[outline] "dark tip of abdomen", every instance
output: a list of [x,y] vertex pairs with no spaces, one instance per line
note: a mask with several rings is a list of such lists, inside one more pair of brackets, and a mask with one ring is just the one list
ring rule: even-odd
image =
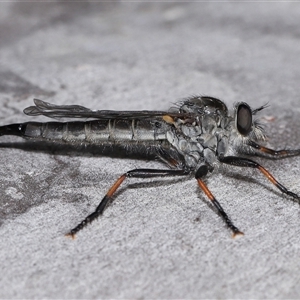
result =
[[20,124],[12,124],[1,126],[0,127],[0,136],[7,135],[24,136],[27,124],[26,123],[22,123]]

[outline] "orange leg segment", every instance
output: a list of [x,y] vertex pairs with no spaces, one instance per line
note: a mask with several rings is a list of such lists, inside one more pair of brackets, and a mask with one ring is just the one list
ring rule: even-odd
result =
[[103,212],[107,204],[116,191],[127,177],[144,178],[160,177],[169,176],[181,176],[186,175],[190,172],[186,170],[167,170],[145,169],[136,169],[129,171],[118,178],[117,180],[108,191],[94,212],[89,215],[80,223],[69,232],[65,235],[74,239],[77,232],[84,228],[88,224],[100,216]]
[[233,238],[244,235],[244,233],[242,232],[236,227],[234,225],[219,203],[214,196],[210,191],[207,186],[201,179],[197,178],[196,177],[199,186],[203,191],[212,203],[217,209],[219,213],[222,217],[229,228],[232,230],[233,234]]

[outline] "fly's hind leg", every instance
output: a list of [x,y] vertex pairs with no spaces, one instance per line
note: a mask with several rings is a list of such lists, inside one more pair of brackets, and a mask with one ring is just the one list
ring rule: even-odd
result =
[[84,228],[88,224],[90,223],[102,214],[107,204],[116,191],[126,178],[151,178],[156,177],[177,176],[181,176],[189,174],[189,171],[185,170],[167,170],[145,169],[135,169],[127,172],[120,176],[117,180],[112,186],[106,194],[98,206],[95,211],[88,216],[68,233],[65,235],[74,238],[77,232]]
[[202,180],[202,178],[206,176],[209,170],[207,165],[202,165],[197,171],[195,177],[197,181],[199,186],[203,191],[217,210],[225,222],[228,227],[230,228],[233,233],[233,238],[244,235],[232,222],[220,204],[211,192],[207,186]]

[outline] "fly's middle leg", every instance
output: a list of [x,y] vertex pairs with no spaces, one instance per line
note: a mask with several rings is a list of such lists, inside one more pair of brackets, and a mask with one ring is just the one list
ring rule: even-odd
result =
[[151,178],[158,177],[175,176],[179,176],[188,175],[190,171],[184,170],[167,170],[145,169],[135,169],[127,172],[120,176],[117,180],[112,186],[106,194],[94,212],[86,217],[84,220],[75,227],[68,233],[65,235],[70,237],[75,238],[76,233],[78,232],[102,214],[107,204],[112,197],[116,191],[126,178]]
[[217,210],[225,222],[228,227],[232,230],[233,234],[233,238],[244,235],[233,223],[228,216],[226,212],[225,212],[220,204],[203,181],[202,178],[206,176],[208,172],[208,166],[206,165],[202,165],[197,171],[195,177],[197,181],[199,186],[203,191]]

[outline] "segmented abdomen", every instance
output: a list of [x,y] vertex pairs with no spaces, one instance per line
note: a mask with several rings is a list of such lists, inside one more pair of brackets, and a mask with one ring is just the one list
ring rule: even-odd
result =
[[90,143],[94,144],[106,142],[135,141],[151,141],[166,140],[166,132],[169,125],[162,121],[154,120],[132,120],[112,119],[110,120],[96,120],[84,122],[67,122],[63,123],[59,122],[46,122],[48,123],[31,122],[20,124],[13,124],[4,126],[0,128],[0,135],[16,135],[29,138],[52,141],[62,141],[72,143]]

